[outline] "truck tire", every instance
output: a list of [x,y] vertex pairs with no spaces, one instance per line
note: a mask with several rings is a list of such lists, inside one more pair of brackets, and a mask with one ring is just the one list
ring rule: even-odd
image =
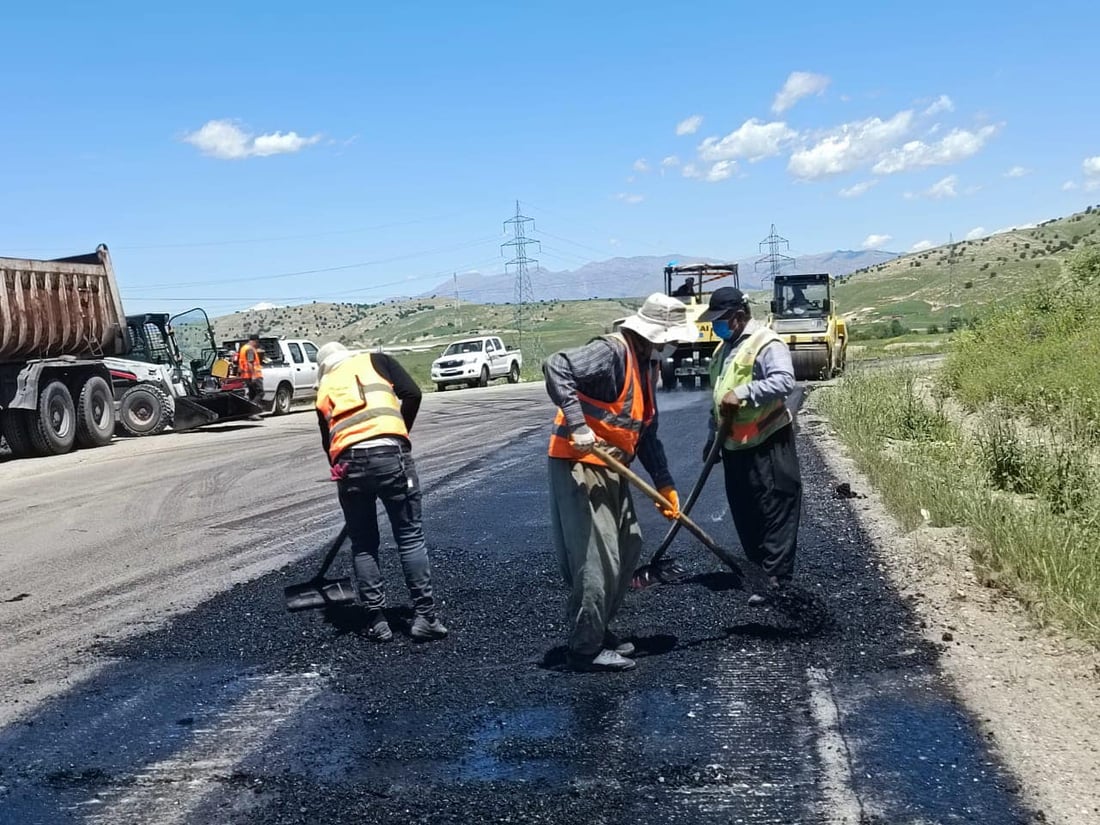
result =
[[510,367],[509,372],[507,377],[508,383],[514,384],[519,382],[520,376],[520,368],[518,362],[513,361]]
[[437,382],[436,386],[437,392],[443,392],[446,390],[447,384],[443,382]]
[[28,411],[18,409],[0,412],[0,427],[14,458],[26,458],[35,456],[37,453],[31,440],[28,427],[29,419]]
[[119,399],[118,423],[124,431],[133,436],[144,436],[157,434],[163,431],[170,423],[170,402],[166,392],[151,384],[143,383],[128,388]]
[[488,386],[490,373],[488,366],[483,366],[480,373],[476,386],[480,387],[484,387]]
[[60,380],[52,380],[40,391],[37,412],[33,413],[29,432],[31,441],[36,451],[42,455],[59,455],[71,451],[75,443],[77,428],[77,421],[75,405],[68,387]]
[[113,437],[115,426],[114,400],[111,387],[106,380],[99,376],[93,376],[86,381],[80,391],[76,409],[76,418],[77,426],[76,443],[78,447],[90,448],[107,445]]
[[272,415],[283,415],[289,412],[293,395],[293,391],[290,385],[282,382],[278,387],[275,394],[272,410]]

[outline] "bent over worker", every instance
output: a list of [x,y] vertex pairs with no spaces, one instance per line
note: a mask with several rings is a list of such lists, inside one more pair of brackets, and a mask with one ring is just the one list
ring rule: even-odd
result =
[[252,334],[247,342],[241,344],[237,356],[237,367],[239,376],[245,381],[249,400],[258,403],[262,401],[264,389],[263,380],[263,350],[261,349],[258,335]]
[[379,561],[380,538],[376,502],[381,500],[389,519],[415,613],[409,634],[418,642],[444,638],[449,632],[440,619],[432,589],[431,574],[421,520],[421,496],[409,435],[421,403],[421,389],[393,357],[380,353],[354,354],[340,343],[327,343],[318,350],[318,387],[316,404],[323,445],[331,464],[353,551],[353,563],[360,600],[367,611],[368,639],[386,643],[394,637],[383,612],[386,601]]
[[[793,576],[801,508],[801,478],[791,414],[784,401],[796,385],[790,351],[782,339],[766,325],[752,319],[750,307],[741,290],[725,286],[715,291],[700,321],[711,321],[715,335],[723,340],[711,363],[713,398],[709,435],[704,455],[708,454],[716,431],[724,418],[729,422],[729,432],[721,451],[728,505],[746,557],[763,567],[775,585],[788,581]],[[766,599],[765,594],[753,594],[749,604],[762,604]]]
[[679,502],[662,445],[657,436],[657,411],[655,403],[656,362],[666,345],[694,340],[694,330],[686,324],[686,306],[674,298],[655,292],[636,314],[624,320],[618,333],[594,339],[585,346],[552,354],[544,364],[547,392],[558,408],[549,443],[549,476],[552,535],[564,578],[571,591],[568,603],[568,662],[573,669],[588,671],[615,671],[635,668],[633,644],[621,642],[609,628],[629,586],[642,549],[642,539],[627,482],[590,451],[598,439],[625,464],[637,456],[659,490],[676,509],[662,512],[668,518],[676,518]]

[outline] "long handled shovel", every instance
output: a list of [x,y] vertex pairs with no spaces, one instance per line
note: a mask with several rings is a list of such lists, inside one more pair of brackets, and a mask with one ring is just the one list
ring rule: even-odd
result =
[[356,595],[350,578],[328,579],[326,575],[348,535],[346,525],[340,532],[329,548],[316,575],[310,581],[285,587],[284,594],[287,610],[293,612],[334,606],[355,602]]
[[[736,574],[739,589],[749,592],[769,594],[769,603],[799,624],[801,633],[815,633],[829,624],[829,615],[823,604],[812,593],[791,584],[780,586],[773,585],[770,578],[762,568],[747,559],[738,560],[727,550],[719,545],[703,529],[681,511],[676,519],[710,551]],[[669,501],[655,489],[605,450],[597,446],[591,450],[613,470],[634,485],[651,500],[668,510],[675,509]]]
[[[675,560],[663,558],[682,525],[681,521],[675,519],[670,526],[664,538],[647,564],[640,567],[635,571],[632,583],[633,589],[642,589],[660,583],[676,582],[683,578],[685,571]],[[690,513],[709,477],[710,472],[719,459],[722,444],[728,433],[730,421],[724,418],[707,454],[700,474],[681,509],[682,513],[686,515]]]

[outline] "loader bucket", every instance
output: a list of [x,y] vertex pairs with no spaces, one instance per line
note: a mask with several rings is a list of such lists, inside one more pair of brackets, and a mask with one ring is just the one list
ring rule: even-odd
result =
[[220,392],[207,395],[175,398],[175,413],[173,421],[173,430],[187,430],[213,423],[245,419],[262,413],[262,407],[235,393],[227,392]]

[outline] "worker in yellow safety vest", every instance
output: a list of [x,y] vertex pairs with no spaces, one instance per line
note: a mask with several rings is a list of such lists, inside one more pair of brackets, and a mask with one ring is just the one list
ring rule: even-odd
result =
[[239,377],[245,381],[249,400],[258,403],[262,402],[264,390],[263,379],[263,358],[264,352],[260,346],[259,336],[253,333],[247,342],[241,344],[237,354],[237,369]]
[[[729,424],[721,452],[727,499],[734,524],[747,557],[764,568],[776,586],[793,577],[801,509],[801,477],[791,413],[785,402],[795,385],[794,371],[789,349],[781,338],[766,325],[752,319],[749,304],[740,289],[725,287],[715,290],[700,321],[710,321],[715,335],[723,340],[711,363],[712,413],[704,455],[708,454],[716,433],[724,419]],[[767,594],[753,594],[749,604],[764,604]]]
[[637,457],[674,510],[661,512],[668,518],[677,518],[679,503],[662,444],[657,437],[657,411],[655,402],[656,364],[665,347],[694,340],[696,331],[687,324],[685,304],[660,292],[650,296],[636,314],[624,319],[618,334],[597,338],[582,347],[555,353],[544,364],[547,392],[558,408],[550,434],[549,461],[552,537],[565,581],[571,590],[567,610],[569,625],[568,662],[573,669],[585,671],[620,671],[634,668],[634,645],[618,638],[609,627],[628,589],[642,549],[642,538],[627,483],[591,451],[598,439],[625,464]]
[[380,537],[376,506],[380,499],[389,518],[415,614],[409,633],[416,642],[443,639],[449,631],[442,623],[433,593],[431,571],[422,526],[420,488],[409,435],[421,403],[421,389],[395,359],[383,353],[354,353],[335,341],[318,349],[318,382],[316,406],[323,446],[328,456],[352,546],[353,564],[360,601],[366,610],[367,638],[376,642],[388,642],[394,637],[385,613],[386,599],[379,563]]

